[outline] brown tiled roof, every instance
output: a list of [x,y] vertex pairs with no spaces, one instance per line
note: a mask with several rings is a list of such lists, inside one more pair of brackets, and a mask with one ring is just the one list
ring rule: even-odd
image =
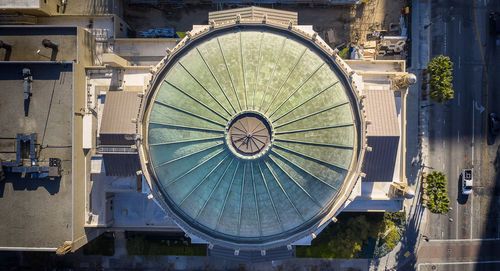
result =
[[141,101],[140,92],[124,91],[111,91],[107,93],[103,113],[100,130],[100,134],[107,134],[128,135],[137,133],[136,121]]
[[371,122],[367,128],[367,136],[400,136],[400,131],[397,117],[395,100],[393,91],[388,89],[384,90],[365,90],[366,98],[364,102],[367,118]]

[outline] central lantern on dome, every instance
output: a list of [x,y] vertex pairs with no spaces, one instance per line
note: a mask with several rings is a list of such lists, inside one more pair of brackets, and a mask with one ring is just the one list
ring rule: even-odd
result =
[[256,159],[266,154],[272,145],[273,137],[273,131],[271,122],[263,115],[256,111],[244,111],[234,116],[228,123],[226,127],[226,144],[231,151],[238,157],[244,159]]
[[159,203],[183,229],[211,243],[239,249],[261,249],[289,244],[312,232],[321,223],[335,214],[345,200],[356,179],[360,141],[360,123],[358,102],[344,74],[332,57],[314,44],[286,28],[280,29],[256,23],[256,25],[236,25],[213,29],[197,37],[193,37],[165,61],[151,85],[143,118],[143,147],[148,163],[146,168]]

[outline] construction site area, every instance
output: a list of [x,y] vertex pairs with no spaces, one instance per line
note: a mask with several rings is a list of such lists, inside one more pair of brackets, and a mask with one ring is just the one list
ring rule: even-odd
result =
[[[312,25],[314,29],[332,48],[364,45],[364,49],[371,49],[366,53],[371,56],[377,47],[375,43],[366,41],[376,41],[380,36],[408,36],[407,30],[409,20],[407,8],[411,4],[409,0],[370,0],[354,5],[326,5],[318,2],[291,4],[275,4],[261,5],[261,7],[290,11],[299,13],[298,23],[302,25]],[[159,27],[173,29],[177,32],[189,31],[193,25],[201,25],[208,24],[208,12],[235,7],[245,7],[241,4],[211,5],[207,4],[201,5],[190,5],[186,6],[166,4],[151,5],[140,4],[140,1],[134,1],[138,4],[129,4],[128,8],[124,9],[123,17],[134,30],[136,35],[140,38],[140,32]]]

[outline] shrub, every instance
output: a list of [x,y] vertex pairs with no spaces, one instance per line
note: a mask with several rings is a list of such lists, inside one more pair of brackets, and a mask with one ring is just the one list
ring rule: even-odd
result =
[[446,190],[447,180],[445,174],[441,172],[434,171],[427,175],[426,180],[428,185],[425,190],[425,192],[428,196],[427,207],[431,212],[441,214],[445,214],[449,211],[450,207],[449,208],[450,201],[448,195],[447,188]]
[[350,58],[349,51],[349,46],[346,47],[338,52],[338,55],[343,59],[348,59]]
[[392,228],[385,237],[384,239],[385,243],[389,250],[390,251],[395,248],[399,241],[401,237],[399,233],[399,229],[397,227],[393,226]]
[[452,74],[453,68],[453,64],[449,57],[441,55],[432,59],[427,66],[427,70],[429,74],[430,80],[430,95],[431,99],[439,103],[447,101],[454,98],[454,94],[452,82],[453,77]]
[[384,223],[383,231],[379,233],[379,238],[372,258],[379,258],[385,256],[395,248],[399,242],[403,234],[404,230],[404,226],[406,218],[404,212],[385,212],[384,215],[383,225]]

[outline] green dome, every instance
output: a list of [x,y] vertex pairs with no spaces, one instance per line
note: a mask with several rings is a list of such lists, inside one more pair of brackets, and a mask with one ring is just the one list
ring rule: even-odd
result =
[[343,187],[347,175],[357,165],[358,107],[353,108],[353,94],[345,76],[332,60],[311,43],[287,31],[279,31],[263,26],[249,27],[234,27],[212,32],[192,41],[173,56],[160,72],[152,88],[145,120],[145,140],[150,163],[149,170],[168,211],[185,230],[196,233],[211,242],[221,241],[235,246],[249,244],[262,245],[303,235],[329,213]]

